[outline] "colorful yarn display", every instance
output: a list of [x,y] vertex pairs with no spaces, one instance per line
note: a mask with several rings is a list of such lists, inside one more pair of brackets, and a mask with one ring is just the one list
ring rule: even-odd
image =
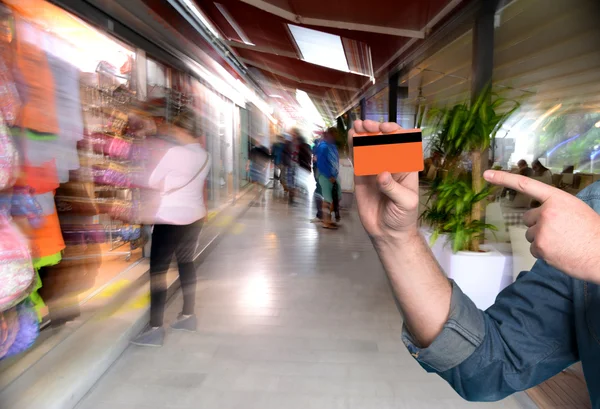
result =
[[31,291],[35,276],[29,249],[25,238],[5,215],[0,215],[0,260],[3,260],[0,264],[0,311],[3,311],[14,306],[28,296]]
[[1,116],[0,119],[0,190],[6,189],[12,186],[16,181],[18,173],[19,155],[11,135]]
[[131,140],[124,138],[115,136],[104,146],[105,150],[104,153],[110,157],[116,159],[126,160],[130,157],[132,150],[133,143]]
[[9,317],[9,319],[4,321],[8,325],[0,327],[0,360],[6,358],[19,354],[32,347],[40,332],[38,317],[32,302],[28,298],[18,305],[7,311],[0,313],[3,317]]
[[30,187],[24,186],[15,186],[13,189],[11,205],[11,214],[14,216],[19,216],[26,217],[31,226],[35,229],[42,227],[44,221],[42,208],[33,195],[33,191]]
[[107,167],[95,165],[92,171],[94,182],[98,184],[127,188],[131,187],[131,181],[127,171],[122,167],[112,163]]

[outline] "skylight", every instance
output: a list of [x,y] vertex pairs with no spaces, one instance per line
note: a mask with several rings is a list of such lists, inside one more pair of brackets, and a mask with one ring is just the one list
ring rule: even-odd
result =
[[350,72],[340,36],[322,32],[290,24],[288,24],[291,33],[301,53],[304,61],[334,69],[346,72]]
[[310,123],[315,124],[319,126],[324,126],[325,124],[318,110],[309,96],[306,92],[298,89],[296,91],[296,99],[300,105],[302,109],[304,118],[306,118]]

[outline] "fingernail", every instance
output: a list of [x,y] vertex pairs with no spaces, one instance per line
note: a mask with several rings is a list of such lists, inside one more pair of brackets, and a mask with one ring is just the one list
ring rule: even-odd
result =
[[391,175],[389,172],[386,172],[382,173],[382,179],[381,181],[382,185],[386,186],[387,185],[391,182]]
[[488,170],[484,172],[484,178],[490,180],[488,179],[493,179],[494,175],[495,175],[495,171],[489,170]]

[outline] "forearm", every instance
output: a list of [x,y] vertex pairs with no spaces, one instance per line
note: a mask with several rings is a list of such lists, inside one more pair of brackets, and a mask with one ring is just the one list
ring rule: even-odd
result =
[[440,268],[424,238],[416,230],[414,233],[394,239],[373,239],[373,242],[388,276],[395,295],[403,314],[406,325],[421,348],[427,348],[441,332],[449,316],[452,288],[450,283]]
[[438,347],[419,353],[419,362],[430,369],[435,369],[462,396],[469,400],[480,401],[492,401],[501,399],[516,391],[530,388],[553,376],[579,359],[575,325],[574,285],[584,286],[539,260],[531,269],[498,295],[494,304],[484,312],[478,311],[467,300],[465,295],[455,289],[450,320],[452,324],[445,327],[446,343],[434,342]]

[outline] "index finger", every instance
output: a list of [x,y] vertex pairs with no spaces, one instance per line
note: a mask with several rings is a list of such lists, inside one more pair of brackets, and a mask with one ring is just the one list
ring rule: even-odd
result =
[[380,123],[375,121],[369,120],[355,120],[352,129],[348,132],[349,144],[352,147],[352,139],[356,134],[367,133],[383,133],[383,134],[395,132],[403,128],[399,124],[392,122]]
[[395,132],[403,128],[398,124],[394,122],[386,122],[380,124],[380,131],[383,133],[388,133]]
[[562,191],[546,184],[531,178],[519,175],[501,171],[495,171],[487,170],[483,176],[487,181],[493,184],[509,188],[527,195],[540,202],[543,203],[549,199],[552,195],[556,195],[558,193],[563,193]]
[[362,133],[366,132],[363,125],[363,121],[361,120],[355,120],[353,124],[353,126],[352,131],[356,133]]

